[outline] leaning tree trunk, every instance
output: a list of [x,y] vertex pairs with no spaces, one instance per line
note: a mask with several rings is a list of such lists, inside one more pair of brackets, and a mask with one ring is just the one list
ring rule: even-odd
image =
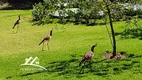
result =
[[112,35],[113,48],[113,54],[112,52],[113,56],[112,54],[111,58],[115,57],[116,53],[116,44],[115,33],[114,32],[112,19],[110,9],[108,3],[107,4],[106,0],[104,0],[105,6],[106,4],[107,11],[109,18],[110,24]]

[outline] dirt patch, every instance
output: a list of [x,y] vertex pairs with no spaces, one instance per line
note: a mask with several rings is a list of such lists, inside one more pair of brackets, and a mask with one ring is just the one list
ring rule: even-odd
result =
[[104,57],[104,59],[121,59],[119,58],[124,59],[128,58],[128,56],[124,54],[126,53],[124,52],[120,52],[116,53],[116,55],[112,58],[113,54],[109,52],[110,53],[106,52],[108,53],[105,53],[103,57]]

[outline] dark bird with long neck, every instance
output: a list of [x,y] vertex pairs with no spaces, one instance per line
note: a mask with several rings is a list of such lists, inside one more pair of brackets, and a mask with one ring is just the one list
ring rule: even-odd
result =
[[17,25],[17,31],[15,32],[18,32],[18,26],[21,22],[21,17],[20,19],[21,14],[20,16],[19,14],[18,19],[15,23],[12,29],[14,29]]
[[93,46],[92,44],[91,51],[87,52],[83,57],[82,60],[79,65],[80,66],[83,64],[81,63],[85,63],[87,61],[91,60],[94,55],[94,49],[97,45],[98,44],[94,44]]
[[20,19],[21,14],[20,16],[19,14],[18,19],[15,23],[12,29],[14,29],[16,25],[17,25],[21,23],[21,17]]
[[39,45],[43,44],[42,50],[45,50],[43,49],[44,47],[44,42],[47,41],[47,45],[49,50],[49,45],[48,44],[52,36],[53,28],[50,30],[50,34],[49,34],[43,38],[43,39],[39,44]]

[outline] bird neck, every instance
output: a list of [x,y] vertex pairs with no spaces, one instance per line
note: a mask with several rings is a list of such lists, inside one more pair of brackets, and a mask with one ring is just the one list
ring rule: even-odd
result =
[[20,21],[20,17],[19,15],[19,19]]
[[96,46],[92,46],[91,49],[92,52],[94,52],[94,47]]
[[52,29],[50,32],[50,36],[52,36]]

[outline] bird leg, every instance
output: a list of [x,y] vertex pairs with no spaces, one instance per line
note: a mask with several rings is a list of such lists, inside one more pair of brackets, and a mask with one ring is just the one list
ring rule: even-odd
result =
[[19,25],[17,25],[17,29],[16,33],[18,33],[19,27]]
[[84,72],[84,67],[86,66],[82,66],[79,72],[79,74],[83,74]]
[[85,66],[86,61],[85,61],[83,66]]
[[48,45],[49,41],[48,40],[47,44],[48,50],[50,50],[49,43]]
[[80,73],[82,73],[80,74],[84,73],[85,63],[86,62],[83,62],[84,66],[83,64],[79,72]]
[[89,61],[89,63],[90,73],[92,70],[92,61]]
[[43,41],[42,51],[44,51],[44,43]]

